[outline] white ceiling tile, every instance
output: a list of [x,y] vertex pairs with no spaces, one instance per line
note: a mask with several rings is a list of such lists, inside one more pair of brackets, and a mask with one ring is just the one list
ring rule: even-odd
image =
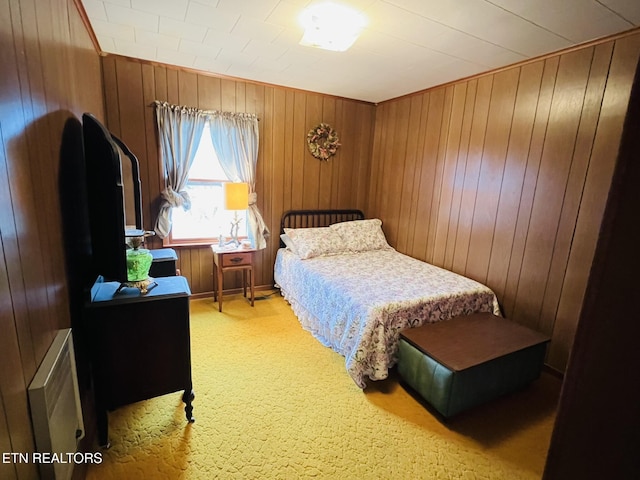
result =
[[419,69],[423,68],[428,69],[443,69],[447,68],[452,64],[463,60],[444,53],[428,49],[423,49],[423,53],[420,62],[415,62],[407,67],[410,69]]
[[[452,64],[448,65],[446,69],[440,69],[440,74],[445,75],[452,71],[455,72],[455,76],[458,78],[462,78],[481,73],[487,70],[481,65],[480,65],[462,60],[455,60]],[[442,82],[439,81],[435,84]]]
[[[368,30],[363,32],[354,44],[354,48],[358,49],[362,49],[366,52],[374,53],[380,55],[386,56],[397,55],[401,52],[402,56],[414,54],[421,51],[422,47],[382,32],[376,32]],[[412,50],[406,53],[406,49]]]
[[113,23],[142,28],[148,31],[158,31],[159,16],[152,14],[135,10],[117,5],[109,4],[105,4],[106,11],[108,20]]
[[202,44],[226,49],[227,51],[242,52],[251,39],[250,37],[246,37],[225,32],[217,31],[213,29],[209,29]]
[[244,48],[243,50],[246,54],[253,55],[263,60],[270,61],[276,60],[282,57],[288,50],[287,48],[255,40],[252,39]]
[[189,0],[173,0],[170,2],[160,2],[157,0],[131,0],[131,5],[133,9],[155,14],[179,20],[184,20],[186,16],[186,13]]
[[527,57],[476,38],[457,31],[452,30],[432,41],[430,45],[435,50],[452,56],[457,58],[476,63],[492,68],[517,62],[526,59]]
[[258,80],[263,81],[266,83],[272,83],[268,77],[263,79],[255,69],[251,67],[251,64],[246,64],[237,62],[233,62],[230,66],[226,71],[225,74],[234,77],[238,78],[242,78],[250,80]]
[[106,11],[104,6],[104,2],[97,0],[83,0],[83,5],[86,12],[90,19],[101,20],[107,21]]
[[[494,5],[489,1],[477,0],[436,1],[388,0],[393,4],[458,31],[524,55],[537,55],[543,52],[553,51],[569,46],[569,41],[541,27],[514,13],[508,11],[498,5]],[[503,0],[505,4],[509,5],[509,0]]]
[[311,67],[319,62],[318,57],[311,56],[300,52],[295,48],[286,51],[279,60],[285,62],[287,62],[291,65],[303,70]]
[[138,44],[161,48],[177,50],[180,40],[180,39],[174,36],[163,35],[154,32],[150,32],[140,29],[135,29],[135,40]]
[[280,60],[270,60],[262,57],[258,57],[256,61],[251,66],[255,68],[265,72],[281,72],[285,70],[289,66],[288,62]]
[[640,8],[638,8],[638,0],[599,0],[599,3],[605,5],[626,20],[632,23],[636,26],[640,26]]
[[207,27],[184,22],[164,17],[160,17],[159,29],[159,33],[185,39],[196,42],[202,42],[207,34]]
[[298,17],[303,8],[289,1],[279,1],[264,20],[275,25],[279,25],[284,28],[298,28],[302,31],[301,27],[298,23]]
[[[576,43],[585,41],[632,28],[634,25],[601,3],[594,0],[564,0],[560,2],[555,0],[519,1],[514,4],[509,0],[492,0],[497,4],[510,10],[529,21]],[[635,10],[640,14],[640,2],[636,2]]]
[[300,45],[299,43],[302,37],[302,32],[295,29],[284,29],[272,43],[276,45],[282,46],[286,48],[295,48],[311,56],[315,56],[319,49],[310,47],[305,47]]
[[197,57],[194,63],[194,67],[206,71],[213,72],[221,74],[225,74],[228,68],[231,66],[231,62],[226,62],[219,60],[212,59],[208,57]]
[[424,46],[428,46],[429,40],[443,34],[449,30],[448,27],[394,6],[384,3],[376,3],[365,12],[370,16],[370,23],[366,29],[384,33],[391,36]]
[[127,7],[131,7],[131,0],[103,0],[103,3],[108,4],[114,4]]
[[134,42],[121,39],[114,39],[118,54],[146,60],[155,60],[157,50],[156,48],[138,44]]
[[276,0],[244,0],[240,1],[236,0],[219,0],[217,4],[217,9],[229,13],[252,17],[257,19],[264,20],[277,5],[280,1]]
[[561,15],[549,21],[555,28],[562,29],[566,36],[576,42],[581,42],[607,35],[623,30],[630,29],[634,25],[599,4],[588,4],[575,11],[563,11]]
[[115,43],[113,38],[106,36],[97,36],[98,45],[99,45],[101,52],[108,53],[118,53]]
[[[188,1],[193,2],[195,1],[195,3],[202,4],[209,7],[217,7],[218,4],[220,0],[190,0]],[[163,1],[167,1],[169,0],[165,0]]]
[[174,50],[158,48],[156,56],[156,60],[160,62],[178,66],[193,68],[196,57],[195,55],[184,53],[186,52],[179,52]]
[[464,28],[475,22],[481,22],[495,12],[499,10],[489,2],[482,0],[387,0],[388,3],[393,5],[410,13],[414,14],[437,21],[443,24],[458,28]]
[[400,58],[408,65],[425,63],[430,64],[434,63],[444,64],[450,61],[450,57],[442,53],[384,34],[377,34],[375,35],[363,35],[356,44],[355,49],[362,49],[380,56],[384,58]]
[[513,16],[510,20],[504,21],[490,25],[486,29],[487,33],[481,36],[475,35],[477,37],[504,48],[527,56],[536,56],[566,48],[572,45],[570,41],[545,29],[528,22],[521,20],[515,20]]
[[201,69],[209,72],[373,102],[378,102],[548,53],[586,41],[626,30],[640,22],[640,0],[340,0],[365,13],[368,23],[361,36],[348,52],[331,52],[298,45],[303,32],[297,18],[304,7],[318,0],[82,0],[93,28],[103,51]]
[[218,55],[217,54],[216,60],[223,62],[231,62],[231,70],[235,66],[249,66],[256,61],[257,57],[256,56],[241,52],[231,51],[228,49],[222,48]]
[[271,25],[261,21],[256,20],[252,18],[241,16],[234,26],[231,32],[232,34],[247,37],[262,42],[272,42],[283,30],[283,28],[276,25]]
[[573,22],[570,28],[565,27],[565,31],[567,36],[576,43],[582,43],[594,39],[607,36],[612,34],[632,28],[633,26],[622,20],[617,15],[609,14],[599,19],[597,23],[592,23],[590,19],[577,17],[574,24]]
[[220,53],[221,49],[217,47],[187,40],[182,39],[178,48],[178,51],[186,53],[198,57],[215,59],[218,55]]
[[240,15],[227,13],[212,7],[191,1],[188,7],[187,12],[186,20],[197,25],[203,25],[213,29],[225,32],[230,32],[240,17]]
[[306,7],[311,2],[308,0],[283,0],[281,1],[286,1],[287,3],[291,3],[297,5],[301,7]]
[[387,0],[348,0],[349,5],[354,9],[363,12],[369,8],[371,8],[374,4],[379,3],[386,1]]

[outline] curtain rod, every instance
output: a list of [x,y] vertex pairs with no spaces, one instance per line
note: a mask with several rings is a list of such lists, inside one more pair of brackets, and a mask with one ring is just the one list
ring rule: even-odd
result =
[[255,116],[256,120],[261,121],[257,114],[253,113],[243,112],[226,112],[218,110],[206,110],[200,109],[196,107],[191,107],[172,104],[168,102],[163,102],[157,100],[146,106],[149,107],[155,107],[159,105],[166,105],[172,108],[178,108],[183,109],[196,110],[208,115],[217,114],[224,114],[244,116]]

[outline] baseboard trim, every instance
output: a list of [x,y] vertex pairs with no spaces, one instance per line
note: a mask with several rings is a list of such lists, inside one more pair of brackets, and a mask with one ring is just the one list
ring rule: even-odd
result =
[[552,367],[547,364],[543,364],[543,371],[562,380],[564,380],[564,372],[562,372]]
[[[213,298],[213,290],[208,292],[201,292],[193,294],[189,297],[192,299]],[[272,285],[262,285],[254,287],[254,291],[257,292],[271,290],[280,290]],[[240,288],[227,289],[223,290],[223,295],[232,295],[242,293],[244,289]]]

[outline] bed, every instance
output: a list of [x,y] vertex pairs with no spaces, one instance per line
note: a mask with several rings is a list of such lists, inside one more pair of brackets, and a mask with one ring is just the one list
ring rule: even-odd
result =
[[291,210],[283,215],[281,223],[281,247],[277,253],[274,268],[274,279],[284,298],[288,301],[303,327],[322,343],[344,356],[347,372],[360,388],[366,388],[368,380],[384,380],[396,362],[397,346],[400,331],[427,323],[447,320],[456,316],[484,312],[501,315],[495,293],[484,285],[473,280],[402,254],[388,245],[379,219],[366,219],[360,210]]

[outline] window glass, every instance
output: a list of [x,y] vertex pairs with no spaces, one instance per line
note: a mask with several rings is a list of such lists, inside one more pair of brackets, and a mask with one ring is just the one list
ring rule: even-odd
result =
[[172,209],[172,229],[169,237],[165,240],[165,244],[171,245],[184,244],[209,244],[216,243],[221,234],[227,239],[230,237],[231,223],[236,214],[240,219],[238,236],[246,238],[246,211],[228,211],[223,208],[222,185],[228,180],[221,166],[211,141],[209,129],[209,123],[206,124],[194,161],[189,172],[189,177],[186,188],[191,200],[191,209],[187,211],[180,207]]

